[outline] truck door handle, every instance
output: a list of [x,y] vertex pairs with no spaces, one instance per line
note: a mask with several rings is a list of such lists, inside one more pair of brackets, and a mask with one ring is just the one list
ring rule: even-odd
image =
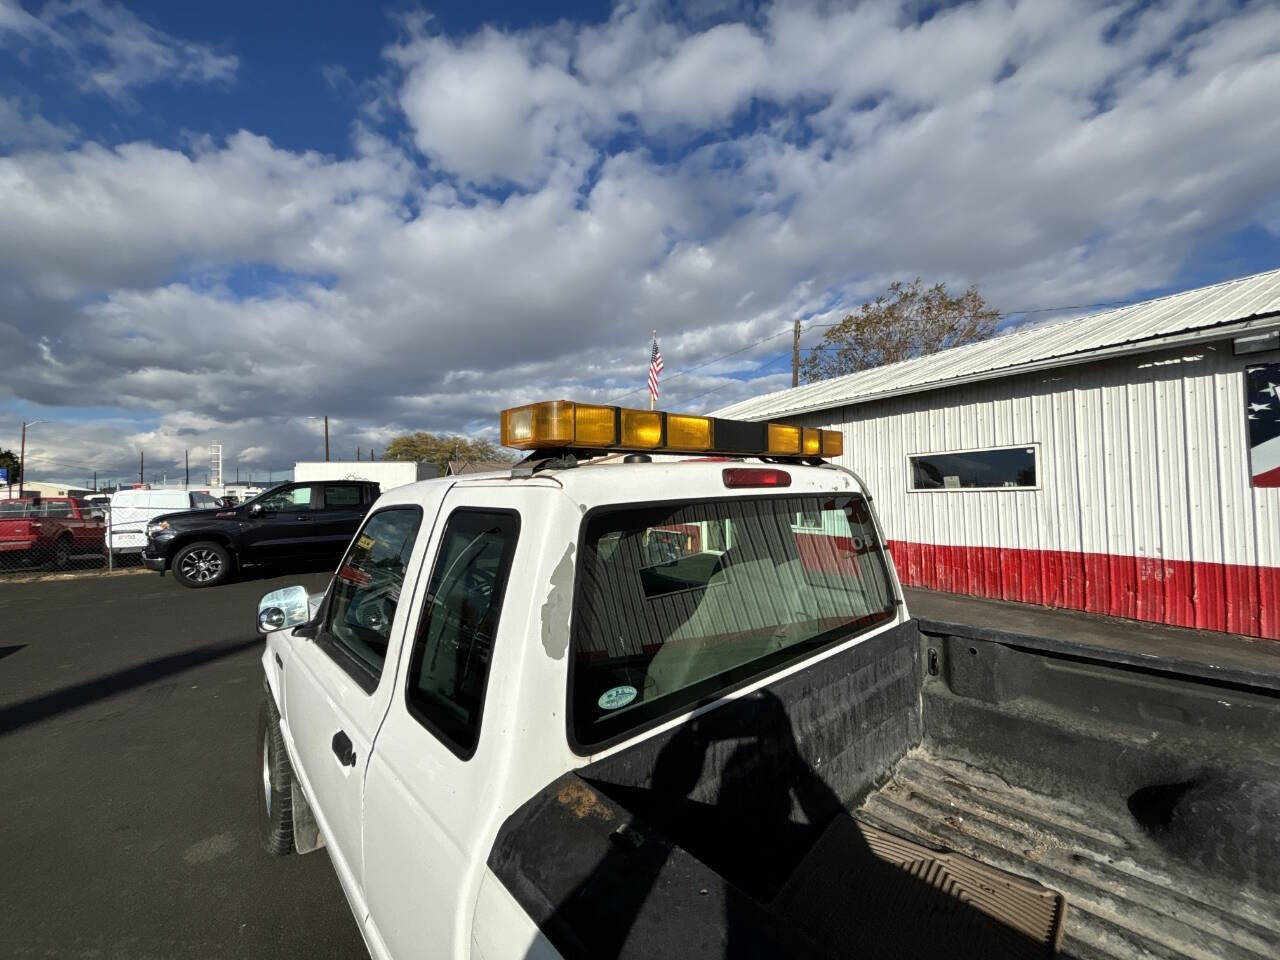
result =
[[354,766],[356,761],[356,754],[351,741],[344,731],[339,730],[332,738],[331,747],[335,755],[343,766]]
[[312,517],[305,515],[300,515],[296,517],[296,521],[303,522],[307,522],[311,521]]

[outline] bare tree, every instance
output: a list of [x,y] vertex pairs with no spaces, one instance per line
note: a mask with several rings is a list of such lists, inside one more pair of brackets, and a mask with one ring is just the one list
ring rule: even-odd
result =
[[439,435],[426,432],[418,432],[397,437],[390,441],[384,452],[384,460],[402,460],[435,463],[443,476],[450,460],[458,460],[474,462],[508,461],[512,458],[509,452],[483,438],[471,438],[455,435]]
[[950,296],[942,282],[924,289],[918,277],[909,283],[895,281],[889,287],[886,295],[878,296],[828,329],[820,345],[809,353],[799,367],[805,382],[814,382],[896,362],[989,338],[994,334],[999,315],[972,285],[961,296]]

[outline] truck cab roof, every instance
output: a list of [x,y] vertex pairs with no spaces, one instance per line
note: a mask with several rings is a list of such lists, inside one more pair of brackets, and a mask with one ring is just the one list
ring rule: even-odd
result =
[[[424,493],[455,485],[460,488],[503,487],[507,489],[561,491],[584,512],[598,505],[681,500],[740,495],[793,494],[851,491],[863,492],[861,482],[851,470],[828,464],[775,463],[761,458],[734,458],[672,455],[654,455],[649,462],[627,462],[624,454],[612,454],[580,463],[570,468],[550,466],[524,476],[515,464],[511,470],[427,480],[397,488],[384,494],[380,503],[414,502],[417,490]],[[727,482],[726,470],[758,471],[758,482],[749,475]],[[782,482],[766,482],[766,474],[781,475]]]

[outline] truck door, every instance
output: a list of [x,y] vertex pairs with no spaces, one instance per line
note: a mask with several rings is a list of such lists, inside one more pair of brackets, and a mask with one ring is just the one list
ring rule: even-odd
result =
[[364,502],[362,485],[355,483],[325,483],[323,487],[323,497],[317,505],[320,509],[313,518],[317,554],[340,556],[349,544],[370,504]]
[[280,487],[258,502],[262,508],[262,513],[245,517],[245,526],[240,539],[245,559],[254,561],[293,558],[312,555],[315,535],[315,519],[321,514],[316,508],[319,497],[318,484],[303,483]]
[[[369,939],[392,956],[456,956],[469,947],[470,923],[458,924],[469,906],[477,854],[490,828],[500,783],[496,779],[513,738],[504,728],[502,706],[489,705],[490,719],[485,721],[486,697],[501,617],[521,525],[516,492],[475,487],[446,500],[428,551],[429,578],[419,578],[397,682],[365,776],[365,896],[369,911]],[[508,635],[516,636],[526,625],[509,616]],[[508,647],[506,664],[520,661]],[[445,935],[469,938],[450,944]]]
[[374,736],[385,713],[408,611],[399,601],[413,592],[425,547],[419,532],[430,529],[439,501],[391,505],[371,514],[344,556],[320,610],[315,637],[291,636],[285,681],[285,720],[298,762],[297,773],[312,803],[342,885],[359,919],[365,919],[360,890],[362,867],[362,784]]

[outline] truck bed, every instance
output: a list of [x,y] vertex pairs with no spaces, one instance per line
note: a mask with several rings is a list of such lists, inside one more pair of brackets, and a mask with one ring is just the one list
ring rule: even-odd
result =
[[[1280,800],[1280,695],[1273,682],[1108,654],[1102,647],[913,620],[555,781],[505,822],[488,865],[565,957],[989,957],[1054,955],[1076,958],[1275,958],[1280,952]],[[1011,875],[1012,882],[1062,895],[1056,939],[993,946],[986,920],[940,866],[918,865],[908,883],[849,828],[856,821]]]
[[1280,918],[1273,898],[1253,884],[1222,881],[1172,855],[1134,826],[1132,817],[1094,805],[1087,807],[1011,785],[997,775],[917,747],[894,767],[891,778],[856,809],[855,817],[889,832],[955,851],[1061,892],[1068,901],[1060,953],[1081,960],[1117,957],[1273,958],[1280,943]]

